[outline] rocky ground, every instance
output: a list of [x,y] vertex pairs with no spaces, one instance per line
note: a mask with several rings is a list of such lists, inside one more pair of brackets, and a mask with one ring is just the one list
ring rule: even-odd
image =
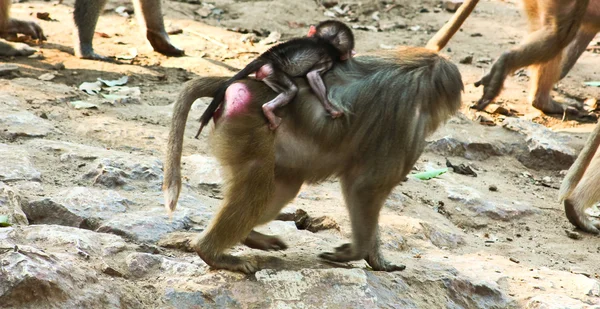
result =
[[[574,160],[593,125],[593,114],[576,119],[542,115],[526,104],[527,71],[509,77],[500,101],[514,116],[472,112],[469,107],[482,91],[472,85],[490,66],[492,60],[522,39],[527,24],[515,1],[483,1],[443,52],[459,65],[466,86],[461,113],[429,139],[428,148],[416,165],[418,171],[445,166],[447,160],[472,167],[477,177],[450,172],[429,181],[411,179],[397,187],[387,201],[380,220],[384,252],[391,261],[408,266],[403,272],[383,273],[370,271],[363,261],[335,267],[318,260],[317,254],[349,240],[350,224],[336,181],[305,187],[285,211],[289,221],[274,221],[260,230],[281,236],[291,248],[282,252],[260,252],[239,245],[232,252],[257,259],[264,269],[251,276],[209,269],[189,248],[189,240],[202,231],[219,205],[221,181],[217,164],[208,151],[205,132],[199,141],[192,138],[207,100],[198,101],[189,119],[183,159],[184,190],[173,219],[169,221],[162,207],[162,162],[173,100],[184,82],[196,76],[229,75],[270,46],[263,43],[303,34],[308,25],[336,14],[356,27],[358,53],[404,45],[423,45],[452,14],[438,7],[438,1],[346,1],[327,10],[319,1],[266,0],[262,1],[218,0],[206,4],[199,1],[165,1],[163,10],[170,30],[183,30],[171,38],[189,56],[170,59],[151,51],[138,31],[135,19],[114,13],[119,6],[132,7],[128,1],[110,1],[97,26],[96,51],[107,56],[120,56],[124,65],[76,59],[72,54],[72,3],[30,1],[13,5],[13,16],[33,20],[38,12],[49,12],[51,20],[38,20],[49,37],[33,58],[1,59],[0,80],[0,215],[7,215],[11,226],[0,228],[0,308],[600,308],[600,238],[573,231],[555,197],[564,172]],[[569,76],[556,87],[555,99],[573,103],[600,99],[600,88],[583,86],[586,81],[600,81],[600,55],[586,51]],[[123,78],[119,84],[88,84],[80,90],[82,83]],[[243,34],[226,29],[254,29],[254,34]]]

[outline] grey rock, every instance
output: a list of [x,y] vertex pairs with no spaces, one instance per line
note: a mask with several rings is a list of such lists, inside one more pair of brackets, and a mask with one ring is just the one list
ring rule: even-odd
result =
[[[518,134],[514,134],[515,138],[507,138],[507,132],[499,128],[476,126],[469,122],[465,124],[460,117],[455,117],[445,126],[439,129],[429,140],[425,150],[447,156],[454,156],[463,157],[470,160],[484,160],[494,156],[510,155],[525,152],[527,148],[522,138],[520,139]],[[464,134],[459,134],[464,131],[469,131]]]
[[526,309],[585,309],[600,308],[600,305],[592,307],[588,304],[576,299],[571,298],[565,295],[557,294],[540,294],[542,295],[537,295],[528,300],[524,307]]
[[216,158],[197,154],[193,154],[193,155],[182,157],[182,173],[188,178],[187,183],[191,185],[192,187],[197,188],[209,195],[220,196],[220,188],[223,182],[220,166]]
[[139,278],[150,275],[156,275],[165,276],[172,275],[185,277],[189,277],[202,275],[205,271],[207,267],[202,267],[184,261],[163,257],[165,256],[135,252],[128,255],[125,260],[129,273],[132,277]]
[[570,167],[578,155],[577,151],[569,145],[571,139],[568,135],[554,132],[539,124],[519,118],[506,118],[503,123],[503,127],[509,130],[517,132],[525,136],[528,149],[527,155],[523,155],[517,156],[517,159],[527,167],[537,169],[564,170]]
[[30,159],[29,153],[18,146],[7,145],[0,143],[0,163],[0,180],[5,182],[21,180],[28,180],[39,181],[41,177],[41,173],[35,169]]
[[[118,308],[122,305],[120,298],[120,293],[103,284],[99,283],[96,274],[91,268],[86,269],[61,256],[45,252],[29,246],[20,246],[17,252],[11,251],[0,256],[0,262],[2,266],[0,270],[0,275],[3,279],[0,283],[0,302],[4,308],[66,308],[89,307],[93,304],[96,306]],[[82,285],[81,281],[87,283]]]
[[32,222],[38,224],[54,224],[93,229],[97,228],[102,222],[111,218],[116,214],[125,212],[128,206],[132,202],[121,196],[118,192],[111,190],[101,190],[92,188],[80,187],[75,187],[61,191],[49,198],[31,201],[25,208],[25,212]]
[[172,232],[185,230],[189,228],[191,220],[189,215],[190,211],[186,209],[179,209],[173,213],[173,219],[169,219],[164,208],[159,207],[149,210],[124,213],[118,215],[103,223],[97,230],[98,232],[111,233],[125,237],[135,241],[154,243],[158,242],[164,235]]
[[5,92],[10,93],[17,97],[25,97],[29,100],[47,100],[51,98],[55,101],[65,101],[69,99],[78,97],[78,93],[73,87],[63,84],[44,81],[32,78],[16,78],[4,83],[0,83],[0,92]]
[[[155,158],[150,158],[132,157],[110,158],[97,159],[95,163],[96,167],[87,172],[84,178],[91,179],[93,184],[103,186],[109,188],[116,188],[120,187],[126,190],[133,190],[142,187],[146,187],[155,190],[159,190],[162,183],[162,165],[161,161]],[[138,181],[137,184],[133,184],[132,181]]]
[[91,263],[92,259],[83,259],[77,252],[87,251],[91,253],[101,250],[102,245],[115,241],[119,241],[119,237],[75,228],[43,225],[45,226],[29,226],[15,229],[4,233],[6,229],[0,230],[0,247],[4,249],[9,245],[17,245],[15,250],[0,250],[0,303],[3,308],[106,308],[139,307],[139,302],[125,293],[121,292],[117,285],[100,277]]
[[501,291],[500,287],[495,282],[481,281],[468,278],[460,278],[447,279],[443,280],[447,289],[450,298],[448,306],[450,308],[479,308],[500,309],[516,307],[516,303]]
[[211,289],[213,290],[205,289],[198,289],[194,291],[183,290],[179,290],[172,288],[167,288],[163,297],[163,301],[176,309],[199,308],[241,308],[241,304],[231,297],[231,292],[224,289]]
[[497,201],[485,200],[480,192],[472,188],[464,186],[451,184],[444,182],[449,199],[455,201],[459,202],[464,205],[473,212],[479,215],[484,215],[493,219],[507,221],[516,218],[520,218],[525,216],[534,214],[540,211],[526,203],[518,201]]
[[3,182],[0,182],[0,215],[7,215],[9,218],[9,223],[12,225],[28,225],[29,223],[25,214],[22,209],[21,197],[18,192],[14,190]]
[[0,135],[9,139],[14,139],[18,137],[43,137],[52,132],[53,126],[49,121],[41,118],[27,111],[9,111],[0,109]]
[[53,153],[59,156],[61,162],[71,162],[77,166],[83,161],[89,166],[94,166],[81,176],[84,179],[90,181],[90,183],[108,188],[121,188],[127,190],[141,190],[159,191],[162,184],[162,162],[156,157],[141,155],[72,143],[58,141],[42,140],[35,140],[27,143],[27,147],[34,151],[42,150],[46,152]]

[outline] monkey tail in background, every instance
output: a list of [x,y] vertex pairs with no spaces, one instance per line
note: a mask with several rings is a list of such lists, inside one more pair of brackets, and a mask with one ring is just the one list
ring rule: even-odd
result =
[[180,168],[184,134],[187,118],[192,105],[197,98],[213,96],[216,91],[227,79],[227,77],[207,77],[200,80],[192,80],[185,84],[177,99],[173,109],[173,115],[168,140],[166,161],[164,167],[164,176],[163,187],[165,198],[165,207],[170,215],[175,210],[177,201],[181,190],[181,175]]
[[600,144],[600,122],[591,133],[584,147],[570,168],[561,185],[559,192],[559,202],[563,202],[564,200],[568,199],[571,194],[583,176],[587,168],[595,154]]
[[427,43],[426,48],[438,52],[442,49],[459,29],[464,22],[471,13],[477,4],[479,0],[466,0],[458,9],[452,17]]
[[223,102],[225,95],[226,90],[230,85],[239,80],[244,78],[260,69],[266,63],[261,59],[256,59],[250,63],[243,69],[221,85],[214,93],[209,95],[213,97],[213,99],[209,105],[205,110],[200,119],[201,124],[195,136],[196,140],[205,126],[209,123],[218,107]]

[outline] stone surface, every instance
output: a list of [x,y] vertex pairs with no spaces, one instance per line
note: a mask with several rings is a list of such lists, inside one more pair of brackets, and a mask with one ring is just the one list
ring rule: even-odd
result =
[[[47,226],[33,226],[20,229],[0,229],[0,303],[3,308],[106,308],[139,307],[140,303],[136,299],[116,287],[115,283],[98,276],[93,266],[76,251],[74,247],[80,247],[91,252],[100,247],[102,243],[117,239],[117,236],[100,234],[84,230],[65,227]],[[16,246],[16,249],[4,250]],[[65,250],[65,246],[70,249]]]
[[533,297],[528,301],[524,307],[526,309],[596,309],[600,308],[600,305],[592,306],[581,301],[576,299],[571,298],[565,295],[561,295],[551,294],[544,293]]
[[108,158],[103,158],[99,159],[94,162],[95,167],[90,170],[85,174],[84,178],[89,179],[94,185],[98,185],[109,188],[122,188],[126,190],[134,190],[140,186],[149,187],[158,191],[162,183],[162,164],[160,160],[152,158],[132,157]]
[[221,186],[223,182],[219,164],[215,157],[196,154],[182,157],[182,169],[185,175],[189,178],[188,183],[195,187],[208,186],[206,187],[215,188]]
[[539,212],[538,210],[527,203],[513,200],[503,200],[495,201],[487,199],[482,193],[473,188],[465,186],[444,183],[449,199],[455,201],[459,202],[464,205],[473,212],[479,215],[483,215],[496,220],[509,220],[517,218],[521,218],[525,216],[534,214]]
[[554,132],[544,126],[519,118],[507,118],[503,123],[503,127],[509,130],[517,132],[525,136],[525,140],[528,148],[528,156],[521,155],[517,157],[525,166],[536,169],[564,170],[569,168],[576,158],[579,153],[569,145],[571,139],[568,135]]
[[39,181],[41,177],[41,173],[35,168],[30,159],[29,153],[20,147],[0,143],[0,163],[0,181],[7,182],[21,180],[30,180]]
[[53,125],[48,121],[37,116],[30,112],[11,108],[0,108],[0,136],[10,139],[14,139],[18,137],[44,137],[53,130]]
[[[461,119],[457,119],[435,132],[429,140],[425,150],[447,156],[454,156],[463,157],[470,160],[484,160],[496,156],[508,155],[522,152],[527,149],[523,139],[517,138],[511,139],[506,137],[506,132],[502,132],[500,128],[492,127],[483,127],[479,125],[468,124],[466,125],[461,123]],[[514,134],[516,138],[519,134]]]
[[5,215],[9,218],[8,222],[12,225],[28,225],[29,223],[25,214],[22,208],[22,199],[18,192],[9,186],[2,182],[0,182],[0,215]]
[[101,225],[96,231],[110,233],[122,236],[135,241],[154,243],[158,242],[162,236],[168,233],[185,230],[189,228],[191,220],[189,215],[190,211],[185,209],[178,209],[174,213],[172,219],[169,219],[164,208],[159,207],[149,210],[139,211],[124,213],[115,216]]
[[115,216],[116,214],[125,212],[132,202],[121,196],[118,192],[111,190],[101,190],[93,188],[79,187],[75,187],[60,191],[49,198],[31,201],[26,207],[25,211],[28,217],[36,224],[55,224],[94,229],[98,227],[101,223]]

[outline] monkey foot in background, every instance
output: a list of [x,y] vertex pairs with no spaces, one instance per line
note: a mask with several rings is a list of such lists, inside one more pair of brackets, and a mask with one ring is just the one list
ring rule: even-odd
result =
[[363,253],[353,250],[352,244],[347,243],[343,245],[335,248],[335,252],[327,252],[319,254],[319,258],[332,262],[341,263],[359,260],[364,258],[371,268],[376,271],[384,271],[388,272],[397,271],[401,271],[405,269],[405,265],[397,265],[387,262],[383,256],[379,254],[379,250],[374,250],[375,254],[371,253]]
[[28,36],[34,39],[42,41],[46,40],[46,38],[41,27],[36,23],[32,21],[26,21],[15,19],[10,19],[7,24],[6,30],[2,31],[0,36],[4,38],[13,37],[19,34],[23,34]]
[[147,30],[147,38],[151,45],[155,51],[167,56],[179,57],[185,55],[184,50],[178,48],[172,45],[167,34],[154,31],[150,30]]
[[33,54],[37,51],[26,44],[20,43],[11,43],[1,40],[0,41],[0,56],[6,56],[10,57],[15,56],[28,56]]
[[569,199],[566,199],[564,202],[565,214],[570,223],[584,231],[594,234],[600,234],[600,221],[590,218],[584,211],[586,207],[577,207],[576,205],[577,201]]

